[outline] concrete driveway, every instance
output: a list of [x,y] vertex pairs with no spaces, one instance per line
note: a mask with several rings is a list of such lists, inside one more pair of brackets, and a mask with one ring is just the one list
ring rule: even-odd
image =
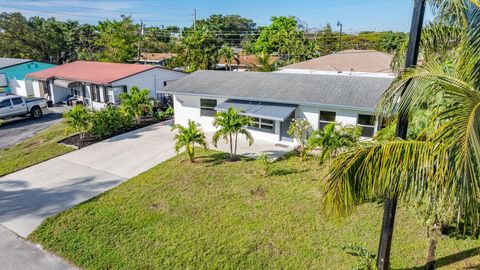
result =
[[0,148],[4,148],[15,144],[23,140],[34,136],[38,132],[52,125],[60,122],[62,118],[63,112],[69,109],[68,107],[64,106],[58,106],[60,107],[47,108],[43,110],[44,114],[42,118],[38,119],[34,119],[27,117],[18,117],[7,120],[4,121],[0,127]]
[[173,136],[167,123],[161,123],[127,133],[47,161],[6,176],[0,178],[0,224],[4,226],[23,237],[27,236],[48,217],[74,206],[118,185],[126,180],[143,172],[175,155],[172,140]]

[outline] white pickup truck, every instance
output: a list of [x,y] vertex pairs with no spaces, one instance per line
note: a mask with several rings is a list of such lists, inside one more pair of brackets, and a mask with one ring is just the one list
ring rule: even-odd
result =
[[19,96],[13,95],[8,95],[6,96],[0,96],[0,119],[12,118],[12,117],[29,115],[33,118],[40,118],[43,114],[42,109],[46,108],[47,104],[45,99],[41,98],[27,98]]

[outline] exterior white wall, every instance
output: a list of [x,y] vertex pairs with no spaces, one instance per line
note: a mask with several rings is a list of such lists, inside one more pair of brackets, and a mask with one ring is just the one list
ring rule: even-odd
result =
[[[204,131],[209,132],[213,132],[217,129],[213,125],[213,117],[200,116],[200,98],[213,99],[217,99],[217,105],[227,100],[224,98],[204,97],[187,95],[174,95],[175,123],[177,124],[186,125],[188,120],[192,120],[199,124]],[[373,115],[373,113],[368,111],[361,111],[346,109],[341,109],[318,106],[299,105],[296,109],[295,113],[295,117],[309,120],[313,129],[318,129],[319,125],[319,119],[320,111],[331,111],[336,113],[336,122],[345,125],[356,125],[359,114]],[[281,122],[275,120],[275,132],[271,133],[258,130],[251,128],[251,133],[255,139],[276,142],[281,141]],[[375,133],[377,128],[377,123],[375,126]]]
[[[199,124],[203,131],[210,132],[217,131],[213,124],[214,117],[200,116],[200,98],[211,99],[216,99],[218,104],[220,104],[227,100],[226,98],[202,97],[197,96],[179,95],[174,95],[174,102],[175,124],[187,125],[188,120],[192,120]],[[255,139],[269,141],[280,141],[280,122],[275,120],[275,132],[273,133],[265,132],[251,128],[250,131],[252,135]]]
[[39,81],[35,80],[30,80],[32,85],[33,95],[33,96],[37,97],[41,97],[40,85]]
[[69,89],[55,85],[54,86],[53,81],[51,81],[49,82],[51,91],[51,95],[50,99],[55,103],[57,103],[64,99],[71,94],[70,89]]
[[34,91],[32,81],[28,80],[24,80],[10,79],[8,83],[9,88],[12,94],[14,94],[26,97],[34,95]]
[[150,91],[152,98],[157,98],[157,92],[163,91],[164,85],[164,81],[173,81],[182,78],[188,74],[185,73],[174,71],[159,68],[155,68],[150,70],[113,82],[112,86],[126,85],[129,92],[130,88],[136,85],[139,89],[148,88]]

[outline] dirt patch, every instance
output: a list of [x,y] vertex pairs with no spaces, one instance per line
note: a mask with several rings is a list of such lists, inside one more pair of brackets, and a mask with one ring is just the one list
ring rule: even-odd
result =
[[251,194],[257,197],[264,197],[266,192],[266,190],[262,187],[258,187],[250,191]]
[[79,134],[73,135],[58,142],[60,143],[78,148],[82,148],[96,143],[113,137],[118,135],[132,131],[152,125],[170,120],[171,118],[158,119],[152,118],[143,118],[139,124],[135,124],[131,127],[122,129],[108,136],[100,137],[88,135],[81,140]]

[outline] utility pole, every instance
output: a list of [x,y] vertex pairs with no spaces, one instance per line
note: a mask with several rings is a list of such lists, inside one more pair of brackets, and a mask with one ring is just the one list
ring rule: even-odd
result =
[[342,36],[343,24],[339,21],[337,21],[337,27],[340,27],[339,38],[339,53],[342,49]]
[[141,45],[144,33],[144,27],[143,20],[141,20],[141,22],[139,32],[139,38],[138,47],[137,62],[140,62],[141,56]]
[[196,7],[193,11],[193,29],[196,30],[197,14],[197,12]]
[[[385,202],[383,219],[380,239],[377,260],[377,268],[380,270],[387,270],[389,266],[389,259],[395,219],[397,203],[397,196],[387,197]],[[406,57],[405,68],[410,68],[417,65],[418,55],[425,10],[425,0],[415,0],[410,33],[407,53]],[[400,112],[397,123],[396,136],[402,139],[406,139],[408,126],[408,112]],[[410,81],[408,81],[402,91],[401,94],[402,96]]]

